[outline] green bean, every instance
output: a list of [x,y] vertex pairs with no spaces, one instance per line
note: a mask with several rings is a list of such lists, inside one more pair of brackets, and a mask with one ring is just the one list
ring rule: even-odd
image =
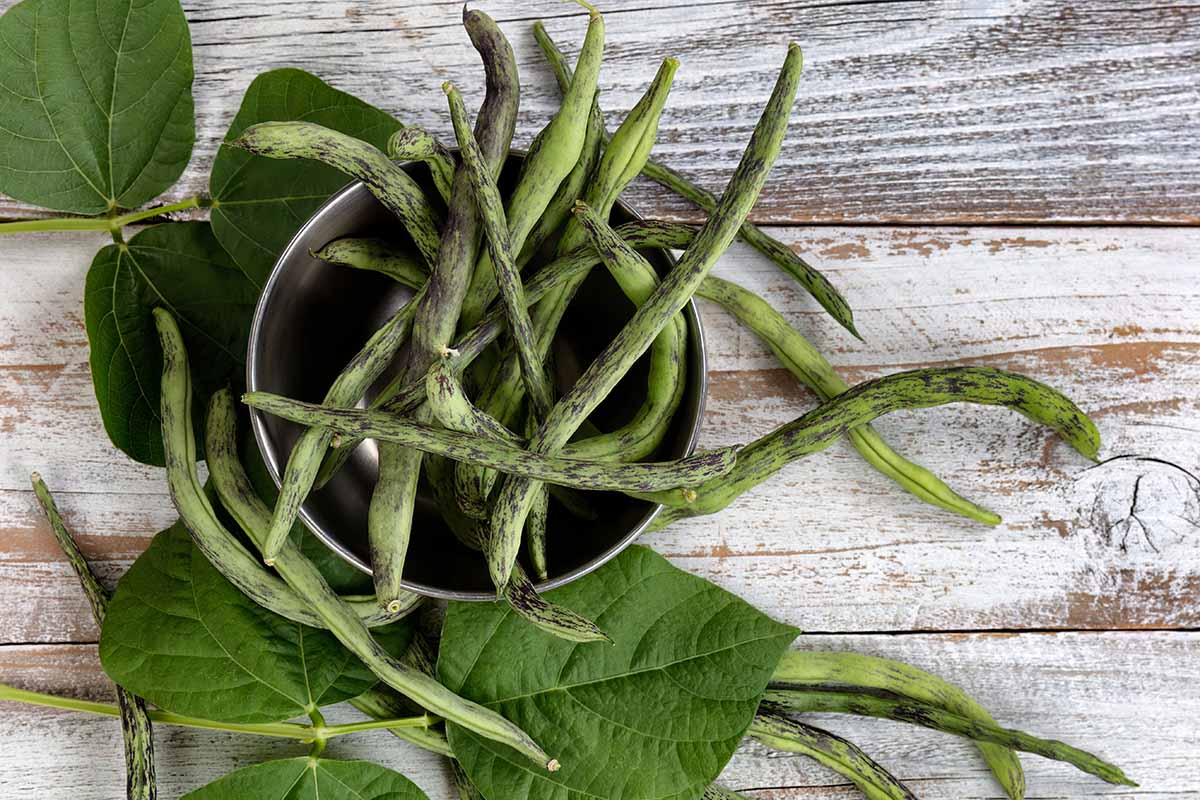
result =
[[[375,719],[393,719],[404,713],[403,706],[394,702],[393,698],[380,687],[374,687],[348,701],[354,708],[366,715]],[[442,730],[431,728],[409,727],[390,729],[391,733],[401,739],[431,752],[450,758],[455,757]]]
[[[330,445],[333,434],[322,429],[309,429],[303,433],[292,448],[284,472],[279,494],[262,547],[266,563],[272,564],[276,554],[286,541],[302,505],[311,490],[323,457]],[[407,339],[411,319],[425,291],[421,289],[412,299],[399,309],[367,342],[336,378],[325,394],[324,404],[334,407],[352,407],[388,366]]]
[[[950,712],[938,707],[895,696],[867,691],[829,689],[769,689],[764,696],[763,707],[796,713],[836,713],[875,717],[909,723],[974,740],[979,745],[989,744],[1010,753],[1015,749],[1070,764],[1111,784],[1137,786],[1119,768],[1089,753],[1059,741],[1042,739],[1018,730],[1006,729],[996,725]],[[1024,780],[1017,795],[1005,785],[1010,797],[1023,798]]]
[[[664,61],[651,84],[614,135],[614,142],[603,154],[584,196],[601,217],[607,217],[620,192],[637,173],[652,147],[657,131],[659,118],[671,87],[678,62],[669,58]],[[535,310],[538,349],[541,359],[545,359],[564,314],[585,276],[581,276],[540,302]],[[504,364],[495,375],[491,386],[480,400],[480,407],[505,422],[519,413],[521,398],[518,372],[509,364]],[[568,221],[558,245],[560,253],[568,252],[587,242],[587,235],[578,221],[573,218]],[[495,475],[470,476],[471,467],[459,466],[460,485],[467,487],[478,485],[486,498]]]
[[[324,627],[323,621],[303,598],[277,576],[266,569],[220,522],[201,485],[195,466],[195,445],[189,424],[163,416],[163,425],[187,427],[188,433],[182,444],[172,450],[176,460],[168,463],[168,483],[173,501],[198,548],[221,574],[254,602],[287,619],[314,627]],[[368,626],[391,623],[404,614],[386,614],[371,600],[352,602],[351,607]],[[154,314],[161,334],[175,337],[177,327],[168,312]],[[171,414],[185,414],[184,419],[190,420],[191,391],[164,411]],[[170,366],[173,375],[177,375],[178,367],[165,362],[164,371]],[[179,381],[190,387],[190,376],[185,375]],[[207,455],[215,464],[220,461],[212,452]],[[176,348],[171,351],[173,357],[179,358]]]
[[[578,79],[564,96],[558,112],[534,139],[524,160],[517,183],[506,203],[506,215],[509,232],[509,246],[513,252],[520,253],[528,234],[577,162],[586,137],[587,124],[597,85],[604,45],[604,20],[593,8],[576,68]],[[463,304],[462,325],[471,326],[479,319],[496,288],[494,271],[489,254],[485,252],[476,265],[467,297]]]
[[[809,264],[799,255],[751,222],[745,221],[739,232],[739,237],[766,256],[804,287],[833,318],[857,338],[862,339],[855,327],[852,310],[843,296],[821,272]],[[642,167],[642,174],[710,213],[718,206],[718,197],[674,170],[652,159],[648,159]],[[561,92],[571,84],[571,72],[565,57],[547,33],[540,21],[534,23],[534,33],[545,57],[555,73]],[[602,136],[607,142],[608,136],[606,131]]]
[[410,288],[417,289],[424,285],[428,276],[426,266],[411,257],[409,253],[380,239],[347,237],[332,241],[319,250],[311,252],[312,257],[337,265],[379,272]]
[[[114,685],[122,724],[123,744],[127,781],[127,800],[155,800],[157,794],[153,737],[151,720],[144,700],[119,685]],[[106,614],[110,594],[100,583],[66,527],[50,492],[39,473],[31,473],[31,482],[36,497],[59,545],[76,575],[87,598],[96,624],[102,627]]]
[[548,412],[552,399],[550,384],[537,351],[533,330],[526,304],[520,273],[514,261],[512,243],[500,192],[469,127],[465,106],[458,91],[448,82],[442,85],[448,99],[456,137],[485,232],[494,275],[508,319],[508,326],[521,367],[524,382],[539,418]]
[[[632,461],[647,457],[657,449],[665,437],[686,390],[687,355],[686,351],[687,329],[683,316],[679,313],[664,327],[651,346],[646,398],[632,420],[620,429],[572,443],[573,455],[591,458],[615,458],[622,461]],[[658,276],[648,262],[624,240],[593,210],[583,203],[576,206],[576,214],[601,259],[630,301],[639,306],[647,300],[658,283]]]
[[[799,46],[792,44],[772,95],[718,209],[704,225],[673,271],[660,282],[652,294],[549,414],[530,444],[532,452],[549,453],[560,449],[652,343],[660,332],[682,309],[729,244],[755,202],[782,143],[803,64]],[[503,587],[517,557],[525,518],[536,493],[536,481],[509,475],[493,507],[491,545],[487,554],[490,572],[496,587]]]
[[[734,283],[710,275],[696,294],[721,305],[764,341],[789,371],[825,401],[850,388],[822,355],[772,307],[762,298]],[[849,430],[847,437],[863,458],[880,472],[923,501],[990,525],[1000,524],[1000,517],[957,494],[931,472],[896,453],[870,425]]]
[[258,123],[247,128],[230,144],[261,156],[278,159],[304,158],[320,161],[363,182],[380,201],[401,220],[426,263],[432,267],[436,261],[440,238],[436,216],[418,184],[402,169],[390,161],[384,153],[368,143],[331,129],[312,123],[292,121]]
[[[838,652],[790,651],[782,657],[772,677],[772,688],[842,687],[879,690],[920,703],[928,705],[989,725],[995,725],[995,720],[984,708],[961,689],[930,673],[910,665],[883,658],[853,653]],[[1012,800],[1019,800],[1024,796],[1026,785],[1024,773],[1018,758],[1009,748],[981,742],[978,748],[997,780]]]
[[[520,564],[516,564],[502,595],[513,610],[535,626],[556,636],[573,642],[612,641],[592,621],[565,607],[552,603],[540,595]],[[485,526],[462,513],[453,502],[453,498],[445,493],[445,466],[450,462],[444,461],[431,466],[430,482],[445,522],[457,539],[467,547],[477,551],[484,549],[484,543],[488,534]]]
[[430,367],[425,379],[425,395],[436,418],[447,429],[503,442],[518,447],[523,446],[524,440],[502,425],[499,421],[483,412],[472,404],[460,382],[458,372],[462,365],[457,362],[458,351],[447,349],[441,358]]
[[530,512],[526,521],[525,539],[527,551],[536,576],[541,580],[547,580],[549,576],[546,549],[549,507],[549,494],[547,487],[543,485],[532,503]]
[[[590,246],[585,246],[556,259],[534,275],[526,286],[526,300],[532,304],[591,269],[599,262],[599,257]],[[616,232],[635,248],[684,247],[694,239],[696,229],[690,226],[644,220],[619,225]],[[453,349],[459,354],[453,358],[459,373],[506,330],[505,314],[502,308],[492,308],[479,323],[456,341]],[[410,414],[425,401],[425,376],[413,379],[403,375],[394,380],[375,397],[369,407],[401,415]],[[360,440],[351,438],[340,447],[329,452],[314,485],[318,489],[334,475]],[[414,323],[414,339],[420,335],[421,327]],[[434,292],[432,284],[427,291],[427,297]]]
[[[482,736],[507,745],[551,771],[558,769],[558,761],[549,758],[528,735],[496,713],[454,694],[432,678],[392,657],[371,635],[362,618],[330,588],[315,566],[295,548],[283,547],[277,557],[276,568],[289,589],[311,612],[316,614],[335,637],[382,680],[425,708]],[[191,383],[186,351],[178,326],[168,310],[156,307],[154,314],[163,350],[163,368],[160,415],[162,420],[165,458],[173,498],[184,522],[193,530],[200,526],[192,518],[212,516],[212,509],[200,493],[201,504],[181,488],[198,484],[195,468],[196,449],[191,423]]]
[[[402,377],[422,375],[453,337],[480,244],[480,216],[470,190],[470,175],[461,163],[455,173],[450,209],[442,246],[430,280],[430,289],[416,313],[413,344]],[[379,446],[379,474],[368,512],[368,536],[376,594],[383,603],[403,595],[403,573],[424,453],[382,441]],[[488,89],[477,120],[475,138],[491,171],[497,175],[507,158],[519,105],[519,78],[514,55],[505,36],[489,16],[479,11],[468,11],[464,5],[463,25],[483,62]],[[430,409],[419,405],[411,414],[418,422],[428,422],[432,417]]]
[[700,800],[749,800],[745,796],[739,793],[718,784],[710,784],[705,790]]
[[[273,519],[271,511],[255,491],[238,456],[235,405],[230,389],[221,389],[211,397],[207,411],[205,438],[206,458],[212,483],[224,508],[256,545],[263,548]],[[405,593],[397,607],[384,611],[373,597],[347,597],[342,598],[370,627],[393,622],[416,610],[423,598],[415,593]],[[308,617],[314,627],[324,627],[323,620],[305,604]],[[299,547],[286,537],[275,557],[284,550],[299,553]]]
[[426,163],[430,170],[433,181],[439,194],[446,203],[450,202],[455,163],[449,151],[428,132],[416,126],[406,126],[396,131],[389,139],[387,146],[387,154],[390,159],[403,162],[418,161]]
[[459,800],[486,800],[478,789],[472,782],[461,765],[457,760],[452,760],[450,764],[453,778]]
[[588,118],[584,141],[579,158],[571,171],[561,184],[539,219],[531,230],[517,259],[518,266],[522,266],[529,262],[538,250],[553,238],[559,235],[568,218],[575,201],[583,197],[599,157],[604,124],[598,101],[599,90],[593,98]]
[[587,489],[639,492],[649,492],[684,486],[698,485],[730,473],[736,461],[737,447],[721,448],[674,461],[625,464],[581,460],[531,452],[514,446],[424,424],[384,412],[356,409],[329,408],[264,392],[252,392],[243,396],[243,401],[250,406],[303,425],[325,427],[342,433],[388,441],[455,460],[479,463],[516,477]]
[[727,478],[696,489],[698,500],[686,507],[666,509],[653,523],[655,530],[683,517],[714,513],[792,461],[827,447],[847,432],[895,410],[926,408],[958,402],[1006,406],[1056,431],[1071,446],[1088,458],[1094,459],[1101,443],[1095,425],[1068,398],[1050,387],[1020,375],[983,367],[955,367],[911,370],[861,383],[752,443],[739,454],[737,466]]
[[760,709],[751,724],[749,731],[750,736],[773,749],[805,755],[845,777],[855,784],[869,800],[916,800],[916,796],[899,780],[852,743],[824,730]]

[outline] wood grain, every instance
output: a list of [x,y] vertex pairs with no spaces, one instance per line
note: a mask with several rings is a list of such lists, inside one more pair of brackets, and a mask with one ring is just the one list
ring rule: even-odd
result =
[[[1073,743],[1120,764],[1142,787],[1110,787],[1067,766],[1029,755],[1022,758],[1028,774],[1030,798],[1120,796],[1144,798],[1195,795],[1194,764],[1200,733],[1194,723],[1200,709],[1194,687],[1200,675],[1195,656],[1200,634],[1164,633],[1089,633],[1085,634],[804,636],[795,644],[800,649],[851,650],[903,660],[932,671],[964,687],[1004,724]],[[0,789],[10,798],[70,797],[74,800],[111,800],[123,787],[117,722],[106,718],[1,704],[0,733],[8,744],[0,765]],[[973,749],[959,739],[890,722],[831,715],[813,715],[812,722],[852,739],[911,786],[925,800],[1003,797]],[[234,768],[268,759],[302,754],[303,746],[227,734],[175,729],[157,725],[160,796],[175,797]],[[844,780],[803,758],[772,752],[752,742],[739,749],[721,780],[761,800],[827,800],[857,796]],[[25,688],[104,700],[110,691],[91,645],[42,645],[0,647],[0,681]],[[379,732],[338,738],[329,746],[332,756],[367,758],[403,772],[437,800],[451,798],[442,760]],[[351,721],[355,713],[339,706],[330,721]],[[17,765],[38,764],[30,771]]]
[[[857,222],[1137,222],[1194,223],[1200,220],[1200,159],[1193,144],[1200,130],[1200,16],[1187,4],[1032,0],[821,2],[817,0],[675,0],[653,4],[637,0],[603,2],[608,22],[608,56],[602,80],[604,105],[618,117],[631,107],[665,56],[682,59],[656,150],[663,160],[717,191],[729,177],[765,100],[789,39],[805,47],[806,63],[791,134],[755,216],[776,223]],[[184,4],[191,25],[196,65],[197,145],[191,166],[168,200],[203,192],[214,151],[253,76],[270,67],[301,66],[411,122],[451,137],[441,82],[452,78],[473,108],[483,91],[479,63],[458,23],[462,3],[427,0],[411,2],[331,2],[190,0]],[[583,28],[582,11],[562,3],[503,0],[486,5],[514,42],[524,82],[518,140],[527,143],[555,106],[558,98],[531,36],[531,21],[541,17],[572,55]],[[694,218],[694,211],[653,187],[639,184],[630,197],[653,215]],[[0,218],[29,216],[30,207],[0,200]]]

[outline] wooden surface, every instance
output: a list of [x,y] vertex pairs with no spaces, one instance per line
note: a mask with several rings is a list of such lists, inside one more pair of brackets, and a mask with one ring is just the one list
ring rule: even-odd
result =
[[[623,111],[667,54],[683,60],[656,153],[717,189],[735,164],[789,38],[805,46],[807,65],[790,139],[756,215],[828,274],[854,305],[865,344],[841,333],[791,281],[746,246],[734,246],[717,271],[763,294],[820,347],[852,382],[923,364],[978,363],[1020,370],[1065,390],[1093,415],[1105,439],[1103,457],[1127,456],[1095,468],[1023,418],[995,408],[957,407],[894,415],[878,426],[891,443],[1006,519],[988,529],[923,506],[874,473],[843,443],[786,470],[719,515],[674,526],[644,540],[679,565],[729,588],[772,615],[810,631],[797,647],[851,649],[908,660],[964,685],[1005,724],[1073,742],[1119,762],[1142,787],[1121,790],[1035,757],[1026,757],[1031,797],[1200,797],[1200,691],[1200,400],[1200,232],[1190,226],[1200,220],[1200,10],[1165,3],[925,2],[697,2],[669,4],[607,1],[609,56],[603,80],[607,108]],[[28,488],[28,471],[41,469],[86,551],[111,583],[173,517],[162,472],[132,464],[107,444],[92,395],[82,321],[82,282],[99,234],[42,234],[0,239],[0,591],[0,682],[93,698],[108,692],[95,655],[96,628]],[[193,163],[172,198],[201,190],[215,144],[254,73],[290,63],[313,71],[408,120],[448,132],[440,81],[453,78],[475,103],[480,89],[477,61],[457,23],[459,2],[195,2],[186,3],[195,45],[198,143]],[[123,790],[118,724],[108,719],[0,705],[0,792],[5,797],[114,798]],[[705,306],[711,388],[703,444],[741,442],[799,414],[813,403],[757,340],[712,306]],[[945,737],[884,722],[829,718],[821,723],[856,740],[927,799],[1000,797],[971,748]],[[299,747],[159,727],[161,796],[173,798],[223,772]],[[582,31],[581,17],[565,4],[497,2],[482,5],[502,22],[519,53],[525,89],[519,140],[527,141],[556,98],[528,31],[539,11],[568,46]],[[762,800],[853,798],[845,781],[804,760],[746,745],[730,765],[725,781]],[[375,733],[335,742],[333,753],[371,758],[405,772],[439,800],[451,796],[439,761]],[[694,211],[640,183],[628,194],[649,215],[694,219]],[[0,218],[30,217],[32,210],[0,197]]]

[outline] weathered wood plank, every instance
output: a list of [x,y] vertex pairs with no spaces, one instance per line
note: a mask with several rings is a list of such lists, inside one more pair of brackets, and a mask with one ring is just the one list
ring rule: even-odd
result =
[[[841,636],[805,636],[796,647],[858,651],[899,659],[926,668],[966,688],[1004,724],[1070,742],[1116,762],[1142,785],[1136,790],[1108,786],[1065,765],[1030,756],[1022,758],[1029,776],[1029,797],[1086,798],[1101,796],[1193,796],[1200,788],[1192,763],[1200,740],[1194,721],[1200,710],[1195,691],[1200,635],[1189,633],[1098,633],[1084,634]],[[35,769],[0,769],[0,787],[7,798],[67,796],[81,800],[117,797],[124,786],[116,720],[6,704],[0,706],[0,730],[6,738],[5,764],[37,764]],[[811,721],[854,740],[928,800],[1002,797],[972,747],[951,737],[884,721],[822,715]],[[269,758],[301,754],[302,746],[235,735],[156,727],[160,795],[172,798],[229,770]],[[773,753],[754,743],[743,745],[722,777],[723,782],[764,800],[849,798],[857,795],[838,777],[803,758]],[[109,690],[91,646],[54,645],[0,647],[0,681],[31,689],[104,700]],[[329,748],[334,756],[370,759],[404,772],[437,800],[451,797],[441,760],[377,732],[338,739]],[[350,721],[354,713],[334,711],[333,721]]]
[[[806,72],[795,110],[793,130],[757,212],[758,219],[794,223],[825,222],[1200,221],[1200,160],[1194,148],[1200,114],[1200,19],[1187,5],[1019,0],[984,2],[822,2],[719,0],[647,4],[636,0],[612,0],[603,4],[608,20],[608,65],[602,78],[605,105],[618,116],[631,106],[666,55],[682,59],[656,151],[667,162],[716,190],[727,180],[766,98],[788,40],[805,46]],[[170,199],[203,191],[214,151],[253,75],[270,68],[290,65],[308,69],[412,122],[450,136],[441,82],[452,78],[475,104],[483,91],[479,65],[459,25],[459,2],[331,2],[188,0],[195,53],[198,142],[191,166]],[[541,15],[572,54],[582,31],[582,11],[557,3],[529,4],[509,0],[487,4],[514,42],[525,83],[518,141],[527,143],[558,101],[529,27]],[[630,197],[656,215],[692,216],[692,210],[653,187],[639,184]],[[4,199],[0,217],[28,216],[29,207]]]
[[[995,530],[958,520],[917,502],[874,473],[842,444],[790,468],[719,515],[682,524],[647,538],[647,543],[777,616],[811,630],[852,630],[1191,627],[1200,625],[1200,500],[1188,475],[1163,464],[1121,460],[1096,470],[1044,432],[1004,410],[963,406],[894,416],[879,427],[896,447],[942,474],[966,495],[995,508],[1007,521]],[[720,273],[762,293],[826,351],[852,382],[928,363],[977,362],[1023,371],[1066,390],[1095,416],[1106,439],[1105,456],[1132,452],[1167,459],[1200,474],[1200,328],[1199,233],[1175,229],[809,229],[781,229],[781,236],[826,268],[855,304],[868,342],[857,344],[818,313],[813,303],[759,256],[740,244],[721,262]],[[173,517],[160,471],[132,464],[108,445],[92,395],[80,318],[83,272],[100,237],[42,235],[5,240],[13,287],[0,298],[0,421],[0,583],[13,601],[0,608],[0,642],[89,641],[96,637],[81,596],[28,492],[28,471],[42,470],[89,555],[100,559],[105,575],[116,576]],[[743,441],[801,413],[813,403],[755,339],[707,304],[704,311],[712,369],[705,444]],[[1128,514],[1137,484],[1137,519]]]

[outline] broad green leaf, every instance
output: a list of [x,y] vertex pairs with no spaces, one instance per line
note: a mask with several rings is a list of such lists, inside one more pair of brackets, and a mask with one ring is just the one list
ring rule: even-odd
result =
[[[223,143],[218,152],[210,175],[210,193],[217,202],[211,213],[213,227],[222,244],[259,283],[264,282],[280,252],[298,229],[330,195],[351,181],[347,176],[325,165],[308,160],[275,160],[251,154]],[[316,123],[362,139],[382,149],[400,124],[389,115],[303,71],[289,68],[262,73],[252,82],[224,140],[230,142],[246,128],[259,122],[301,120]]]
[[427,795],[401,774],[368,761],[345,761],[301,757],[266,762],[237,770],[185,795],[181,800],[246,800],[250,798],[261,800],[427,800]]
[[[221,721],[255,723],[288,720],[316,707],[347,700],[374,686],[376,677],[329,633],[286,620],[248,600],[213,567],[198,550],[180,522],[158,534],[118,584],[102,629],[100,656],[106,673],[117,683],[166,710]],[[392,653],[404,652],[412,633],[406,623],[375,631]]]
[[47,208],[81,214],[99,214],[116,207],[136,207],[152,199],[175,182],[189,161],[194,139],[191,42],[180,0],[26,0],[11,7],[0,19],[0,192]]
[[154,306],[169,307],[179,322],[187,344],[197,402],[194,407],[197,417],[202,416],[208,395],[229,382],[240,384],[243,378],[247,338],[258,289],[220,247],[208,223],[179,223],[156,225],[137,233],[126,246],[109,245],[98,252],[87,275],[84,306],[93,382],[104,425],[112,443],[139,462],[162,466],[164,458],[159,417],[161,368],[161,352],[152,315]]
[[614,643],[573,644],[537,630],[501,604],[451,603],[445,622],[439,662],[439,677],[450,689],[498,711],[524,729],[563,766],[555,773],[540,770],[512,751],[455,725],[447,726],[452,747],[473,782],[489,798],[529,797],[561,800],[618,797],[628,800],[697,798],[726,764],[750,723],[772,672],[797,630],[774,621],[740,599],[702,579],[679,570],[648,549],[633,546],[598,571],[546,596],[592,619],[613,638]]

